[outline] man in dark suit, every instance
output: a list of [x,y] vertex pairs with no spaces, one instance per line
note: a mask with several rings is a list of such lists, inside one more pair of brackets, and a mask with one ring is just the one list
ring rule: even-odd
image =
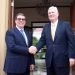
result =
[[5,38],[7,49],[5,62],[4,66],[4,70],[7,74],[8,75],[31,75],[29,74],[31,69],[32,71],[34,67],[34,56],[31,54],[30,54],[28,50],[29,50],[29,48],[32,44],[32,35],[31,31],[30,31],[25,28],[24,30],[24,26],[26,25],[26,18],[23,13],[18,13],[16,16],[15,21],[16,25],[17,26],[11,29],[6,32],[6,38]]
[[[37,47],[32,46],[29,48],[29,52],[32,54],[34,54],[38,51],[39,51],[45,44],[47,48],[46,53],[46,61],[47,71],[47,75],[69,75],[69,72],[70,66],[74,65],[75,59],[74,61],[75,55],[75,41],[74,36],[72,32],[71,28],[68,22],[62,21],[61,22],[58,18],[59,14],[57,7],[52,6],[52,8],[51,6],[48,10],[48,17],[50,21],[49,24],[45,25],[40,39],[36,46]],[[70,65],[69,63],[70,60]]]

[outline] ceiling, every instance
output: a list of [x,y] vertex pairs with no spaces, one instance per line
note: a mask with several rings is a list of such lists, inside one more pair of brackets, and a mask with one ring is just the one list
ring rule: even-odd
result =
[[75,0],[14,0],[14,6],[17,7],[35,7],[36,5],[41,3],[46,4],[59,6],[71,6],[71,3]]

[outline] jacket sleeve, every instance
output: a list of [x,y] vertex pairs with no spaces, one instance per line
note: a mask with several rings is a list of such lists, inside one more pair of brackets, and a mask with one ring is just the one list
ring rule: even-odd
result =
[[68,41],[68,45],[69,53],[69,58],[75,58],[75,37],[70,24],[68,23],[66,23],[66,29]]
[[34,64],[35,66],[35,59],[33,54],[30,54],[29,61],[30,64]]
[[44,27],[42,32],[41,37],[37,44],[36,43],[36,47],[38,51],[46,44],[45,34],[44,30],[45,32],[45,27]]

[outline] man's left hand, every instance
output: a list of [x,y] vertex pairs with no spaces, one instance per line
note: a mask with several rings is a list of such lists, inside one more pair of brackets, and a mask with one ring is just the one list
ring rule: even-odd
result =
[[75,59],[71,58],[69,60],[70,64],[70,68],[71,67],[75,65]]

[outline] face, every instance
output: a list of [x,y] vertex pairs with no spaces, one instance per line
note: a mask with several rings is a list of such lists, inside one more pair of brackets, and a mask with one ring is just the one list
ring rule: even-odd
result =
[[26,21],[25,16],[19,15],[18,15],[15,21],[16,25],[20,28],[22,28],[26,25]]
[[55,22],[58,18],[59,14],[57,8],[55,7],[50,7],[48,10],[48,17],[51,22]]

